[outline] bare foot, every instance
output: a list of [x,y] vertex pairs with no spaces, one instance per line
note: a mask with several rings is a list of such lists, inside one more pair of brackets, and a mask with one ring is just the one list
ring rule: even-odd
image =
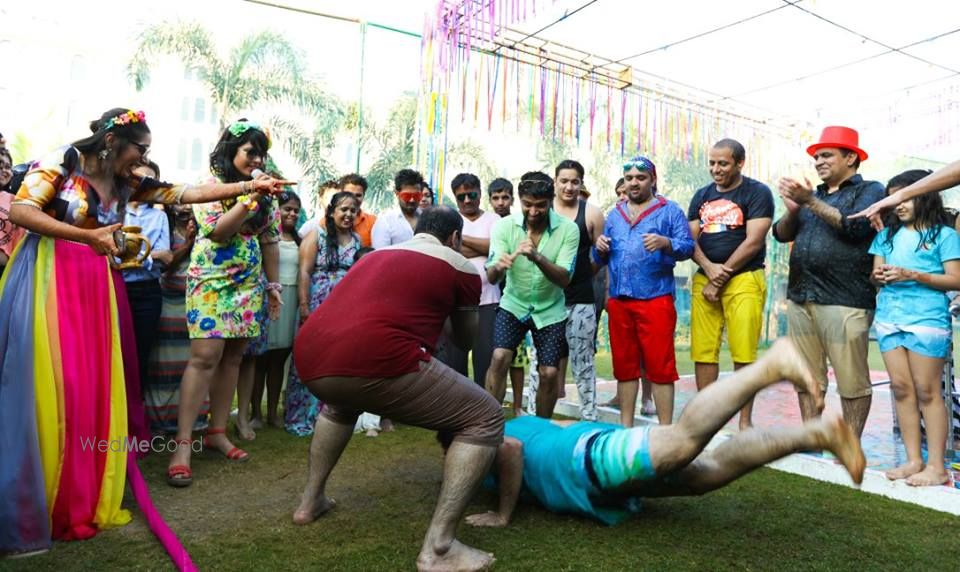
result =
[[388,419],[383,419],[382,417],[381,422],[381,432],[390,432],[395,431],[395,427],[392,421]]
[[238,438],[244,441],[252,441],[257,437],[255,432],[248,422],[243,421],[238,418],[235,427],[235,431]]
[[365,434],[368,437],[377,437],[379,436],[379,432],[375,429],[368,429]]
[[600,404],[600,406],[605,407],[617,408],[618,410],[620,407],[620,402],[618,397],[615,397],[610,400],[604,403]]
[[649,416],[656,415],[656,408],[654,402],[651,400],[644,400],[641,406],[640,414]]
[[794,384],[797,389],[813,396],[817,411],[822,411],[824,406],[824,398],[819,384],[814,377],[806,362],[789,338],[778,338],[759,361],[778,375]]
[[333,509],[336,505],[336,500],[326,496],[321,496],[320,498],[304,499],[294,513],[293,518],[294,524],[303,525],[309,524],[318,519],[319,517]]
[[950,481],[950,477],[942,465],[938,466],[928,464],[925,469],[907,478],[906,483],[911,486],[933,486],[942,485]]
[[454,539],[452,544],[443,554],[439,554],[434,551],[422,551],[417,559],[417,568],[419,572],[472,572],[486,570],[494,563],[495,559],[492,553],[483,552],[465,545]]
[[520,417],[528,414],[521,408],[513,408],[514,417]]
[[908,461],[908,462],[884,473],[889,480],[893,480],[904,479],[922,471],[925,467],[921,461]]
[[846,469],[856,485],[862,483],[866,462],[865,457],[860,444],[860,440],[838,412],[828,412],[823,415],[822,420],[824,424],[826,441],[824,447],[836,456]]
[[254,430],[262,429],[264,425],[262,419],[258,417],[252,417],[249,423],[249,427]]
[[508,520],[502,516],[498,511],[488,511],[487,512],[466,516],[465,522],[471,526],[480,527],[486,527],[501,528],[508,525]]

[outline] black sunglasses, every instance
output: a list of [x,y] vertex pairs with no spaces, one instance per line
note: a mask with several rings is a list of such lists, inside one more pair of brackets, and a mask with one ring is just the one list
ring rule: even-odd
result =
[[477,191],[471,191],[455,195],[457,202],[462,202],[468,198],[472,201],[478,200],[480,193]]

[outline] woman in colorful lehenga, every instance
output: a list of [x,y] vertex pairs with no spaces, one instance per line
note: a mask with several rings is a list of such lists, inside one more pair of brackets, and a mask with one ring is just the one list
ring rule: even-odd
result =
[[[300,247],[299,282],[298,292],[301,323],[318,307],[353,264],[356,253],[361,247],[360,238],[353,230],[354,222],[360,207],[355,195],[343,191],[335,194],[326,209],[323,224],[305,236]],[[321,404],[301,382],[295,366],[291,365],[286,394],[284,423],[287,431],[298,436],[311,435]]]
[[[114,233],[119,230],[127,200],[179,203],[204,202],[245,194],[280,191],[280,181],[268,179],[231,184],[176,186],[135,177],[132,172],[148,152],[152,138],[143,113],[116,107],[90,124],[93,135],[57,150],[32,165],[11,208],[10,220],[30,231],[15,249],[0,285],[0,524],[0,555],[48,549],[52,539],[86,539],[103,529],[128,523],[131,514],[121,508],[126,470],[137,465],[128,461],[128,399],[127,384],[138,389],[135,368],[124,370],[123,353],[136,350],[120,340],[132,338],[132,331],[123,328],[131,320],[120,273],[111,269],[107,257],[121,254]],[[139,394],[129,396],[130,418],[135,437],[147,436]]]

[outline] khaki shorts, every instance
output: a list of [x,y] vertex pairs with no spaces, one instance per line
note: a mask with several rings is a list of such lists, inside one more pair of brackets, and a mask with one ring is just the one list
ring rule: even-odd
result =
[[800,305],[788,300],[788,314],[789,335],[810,366],[823,391],[827,389],[827,358],[835,372],[838,393],[842,398],[852,399],[869,396],[873,393],[868,362],[869,331],[874,315],[874,311],[842,306],[807,303]]

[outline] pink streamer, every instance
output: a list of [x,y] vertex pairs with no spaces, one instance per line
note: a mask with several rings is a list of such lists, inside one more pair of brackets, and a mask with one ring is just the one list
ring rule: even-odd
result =
[[182,572],[194,572],[198,570],[186,550],[182,545],[175,534],[166,523],[155,507],[149,494],[148,488],[140,471],[133,450],[128,454],[127,463],[127,479],[136,501],[149,527],[164,548],[178,570]]

